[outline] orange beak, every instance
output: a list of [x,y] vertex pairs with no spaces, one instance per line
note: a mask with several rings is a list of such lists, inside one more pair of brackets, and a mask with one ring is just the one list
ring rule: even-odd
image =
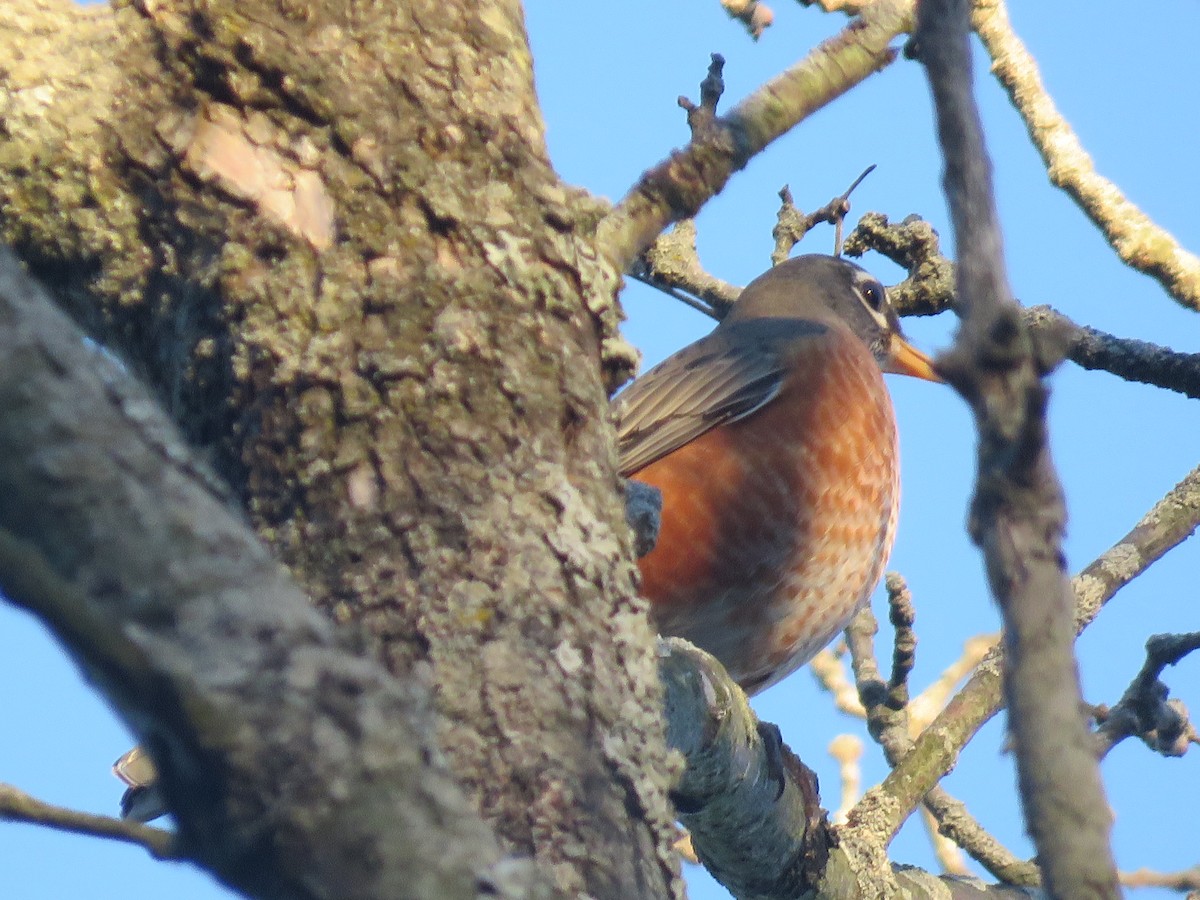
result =
[[929,381],[942,383],[943,379],[936,373],[933,362],[926,354],[914,347],[898,335],[892,335],[889,362],[884,367],[884,371],[895,374],[907,375]]

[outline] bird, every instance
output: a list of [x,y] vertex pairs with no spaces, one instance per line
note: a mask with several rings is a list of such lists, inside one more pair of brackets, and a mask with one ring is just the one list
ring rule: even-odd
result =
[[682,637],[716,657],[748,695],[766,689],[809,661],[867,603],[881,576],[895,536],[900,495],[896,415],[882,375],[885,371],[941,382],[931,359],[906,341],[882,283],[844,258],[812,254],[786,260],[752,281],[712,332],[647,371],[613,400],[621,476],[652,485],[663,495],[657,544],[638,561],[642,591],[660,635]]
[[121,818],[147,823],[169,812],[158,788],[158,773],[152,759],[142,746],[138,745],[123,754],[112,766],[112,773],[125,784],[127,789],[121,799]]

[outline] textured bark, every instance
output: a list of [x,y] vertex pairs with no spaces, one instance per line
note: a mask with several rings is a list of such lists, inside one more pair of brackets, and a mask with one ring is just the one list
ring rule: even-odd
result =
[[6,72],[0,148],[13,163],[0,172],[3,235],[82,323],[119,348],[153,386],[193,442],[204,447],[264,537],[321,609],[378,637],[389,669],[434,688],[438,738],[456,776],[509,850],[534,856],[562,892],[609,896],[663,896],[679,889],[667,842],[671,819],[651,634],[637,596],[605,408],[606,389],[628,373],[632,356],[615,334],[617,273],[593,249],[592,227],[601,210],[560,184],[547,162],[520,10],[516,3],[134,3],[111,14],[31,1],[5,5],[0,53],[32,59]]
[[232,886],[254,897],[359,900],[405,897],[532,896],[534,880],[526,867],[502,858],[498,844],[447,771],[433,737],[426,691],[393,680],[377,661],[364,658],[313,608],[232,507],[220,482],[194,462],[175,430],[141,388],[107,356],[91,347],[3,249],[0,253],[0,466],[0,591],[42,618],[142,735],[161,772],[160,786],[178,815],[175,855],[197,860]]

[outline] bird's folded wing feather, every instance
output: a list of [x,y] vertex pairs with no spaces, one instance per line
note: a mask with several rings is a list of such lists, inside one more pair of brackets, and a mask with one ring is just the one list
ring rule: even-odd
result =
[[717,426],[741,419],[768,403],[779,393],[786,373],[784,349],[800,336],[822,334],[825,326],[807,321],[762,320],[741,324],[725,331],[718,331],[679,352],[640,377],[614,401],[621,475],[631,475]]

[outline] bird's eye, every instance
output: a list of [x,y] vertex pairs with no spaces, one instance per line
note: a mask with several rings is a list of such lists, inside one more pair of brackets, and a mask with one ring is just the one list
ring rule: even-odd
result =
[[885,299],[885,294],[881,285],[876,282],[872,282],[862,285],[862,291],[863,299],[871,310],[878,312],[882,311]]

